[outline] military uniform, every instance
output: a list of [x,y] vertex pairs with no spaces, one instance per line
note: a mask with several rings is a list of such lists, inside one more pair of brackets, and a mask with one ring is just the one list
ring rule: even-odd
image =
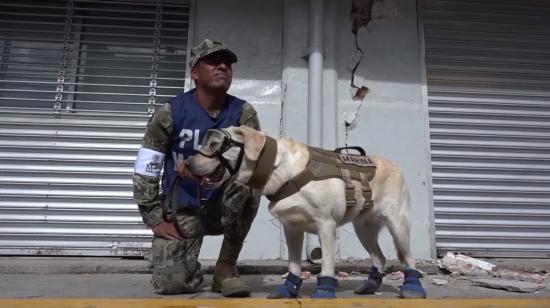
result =
[[[177,220],[186,237],[182,240],[168,240],[154,236],[152,244],[152,266],[153,272],[152,283],[156,292],[163,294],[192,293],[199,291],[203,280],[198,259],[199,254],[204,235],[225,235],[215,270],[213,290],[224,293],[224,285],[230,297],[231,279],[238,278],[236,262],[246,236],[257,212],[260,196],[253,193],[251,189],[243,185],[235,183],[226,184],[220,190],[207,194],[206,215],[202,215],[195,189],[187,178],[187,183],[182,184],[179,192]],[[135,167],[135,172],[133,177],[134,197],[144,222],[150,229],[162,222],[163,216],[159,179],[160,171],[164,165],[163,191],[168,191],[168,186],[175,175],[175,166],[185,158],[182,153],[196,152],[196,145],[203,137],[195,127],[185,127],[196,134],[195,149],[187,148],[184,152],[178,153],[171,151],[183,144],[187,137],[183,132],[181,123],[185,122],[187,126],[193,126],[196,121],[196,110],[185,118],[186,109],[182,111],[179,106],[188,106],[194,98],[193,90],[182,94],[185,102],[177,101],[179,96],[173,99],[170,103],[166,103],[154,114],[147,127]],[[222,113],[212,117],[212,121],[221,118],[224,122],[219,122],[217,126],[245,125],[260,130],[258,118],[251,104],[228,95],[233,101],[229,101],[224,108],[234,110],[226,115]],[[212,50],[211,45],[195,47],[201,49],[195,54],[203,55],[205,47]],[[232,281],[242,289],[241,281]],[[219,47],[214,41],[214,48]],[[192,63],[197,63],[194,56]],[[206,40],[203,44],[213,42]],[[177,113],[172,114],[175,107]]]

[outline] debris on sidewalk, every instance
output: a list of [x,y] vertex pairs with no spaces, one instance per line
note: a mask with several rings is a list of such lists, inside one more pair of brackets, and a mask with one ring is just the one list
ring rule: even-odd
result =
[[543,283],[549,278],[545,276],[547,275],[542,275],[535,273],[522,272],[507,270],[501,270],[493,272],[493,277],[498,278],[512,279],[515,280],[525,281],[537,283]]
[[544,288],[544,285],[534,283],[515,280],[507,279],[475,279],[471,281],[475,284],[475,285],[488,288],[495,289],[500,289],[512,292],[531,293]]
[[384,276],[386,277],[386,278],[390,280],[397,280],[404,279],[404,273],[401,271],[398,271],[390,273]]
[[350,276],[350,274],[346,272],[341,271],[340,270],[337,274],[338,277],[345,278]]
[[448,271],[454,278],[458,275],[471,275],[486,274],[491,272],[495,269],[495,265],[488,262],[477,259],[461,254],[455,254],[449,251],[442,259],[438,260],[438,266],[442,269]]
[[448,282],[448,280],[439,279],[435,278],[432,278],[433,284],[441,286],[446,285]]

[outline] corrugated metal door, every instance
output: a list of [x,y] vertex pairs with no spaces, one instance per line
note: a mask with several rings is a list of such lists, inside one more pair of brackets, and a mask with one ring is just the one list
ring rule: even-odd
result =
[[428,89],[437,248],[440,255],[449,251],[464,252],[474,256],[550,257],[550,1],[537,1],[487,0],[483,1],[423,1],[423,11]]
[[187,1],[65,0],[60,1],[6,0],[0,4],[0,47],[3,53],[0,68],[0,254],[85,255],[141,255],[150,245],[150,231],[144,227],[132,197],[133,162],[150,113],[163,101],[184,87],[189,6]]

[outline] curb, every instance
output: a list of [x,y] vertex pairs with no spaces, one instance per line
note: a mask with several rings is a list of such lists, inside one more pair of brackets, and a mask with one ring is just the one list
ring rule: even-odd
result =
[[428,308],[432,307],[443,308],[488,308],[492,307],[507,308],[541,308],[550,306],[550,299],[495,299],[461,299],[423,300],[387,299],[341,299],[319,300],[308,299],[284,300],[252,299],[147,299],[53,299],[31,300],[0,300],[0,308],[48,308],[52,307],[77,308],[121,308],[125,307],[138,308],[165,307],[182,307],[191,308],[196,307],[223,308],[250,308],[255,307],[285,308],[350,307],[372,307],[395,308]]

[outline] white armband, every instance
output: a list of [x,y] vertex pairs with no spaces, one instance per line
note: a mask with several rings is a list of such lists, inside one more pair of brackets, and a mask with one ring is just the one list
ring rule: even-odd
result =
[[164,161],[165,155],[164,153],[159,152],[149,149],[144,148],[140,148],[139,152],[138,152],[134,167],[134,173],[158,178],[160,175]]

